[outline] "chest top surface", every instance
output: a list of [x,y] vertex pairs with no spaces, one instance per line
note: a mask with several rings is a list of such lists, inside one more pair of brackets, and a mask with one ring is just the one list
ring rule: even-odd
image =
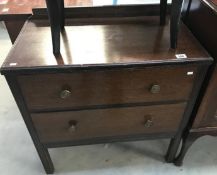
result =
[[[160,19],[152,17],[146,17],[142,22],[134,23],[110,24],[70,26],[66,26],[61,37],[61,55],[57,56],[53,56],[50,28],[47,20],[29,20],[25,25],[22,31],[1,68],[2,73],[9,71],[25,69],[50,68],[79,67],[127,65],[135,64],[166,63],[180,63],[211,60],[208,54],[183,24],[181,26],[177,50],[170,49],[170,38],[169,25],[161,26],[158,24]],[[180,54],[185,54],[186,58],[182,59],[178,58]]]

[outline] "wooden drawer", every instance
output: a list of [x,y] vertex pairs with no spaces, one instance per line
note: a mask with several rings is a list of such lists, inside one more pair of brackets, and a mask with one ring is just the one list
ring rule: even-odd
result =
[[[196,67],[185,66],[179,67],[175,66],[171,67],[167,66],[155,67],[151,67],[139,69],[125,69],[101,71],[85,71],[73,73],[28,75],[17,77],[29,109],[33,110],[50,109],[51,111],[54,109],[61,109],[81,107],[85,106],[104,105],[149,102],[179,100],[187,100],[189,97],[197,71]],[[160,86],[160,90],[159,93],[151,91],[152,86],[155,91]],[[194,75],[186,75],[190,71],[194,71]],[[66,92],[64,98],[60,94],[64,94]],[[68,91],[69,96],[66,95]]]
[[180,104],[162,105],[151,106],[145,107],[137,107],[119,108],[105,109],[91,110],[63,112],[44,113],[40,113],[32,114],[32,119],[39,136],[39,137],[43,143],[59,142],[64,141],[69,141],[87,139],[114,136],[121,136],[141,134],[165,133],[169,132],[173,132],[177,131],[180,121],[184,112],[185,102]]

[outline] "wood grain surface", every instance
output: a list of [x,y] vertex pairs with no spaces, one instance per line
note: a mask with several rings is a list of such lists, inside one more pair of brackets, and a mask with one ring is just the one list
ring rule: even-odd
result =
[[[88,110],[73,112],[44,113],[38,114],[31,114],[32,118],[40,139],[43,143],[56,142],[78,140],[101,137],[112,136],[117,136],[139,134],[144,134],[168,132],[172,132],[176,131],[178,127],[182,117],[185,107],[185,103],[181,103],[183,104],[164,105],[145,107],[120,108],[114,109]],[[150,127],[146,127],[147,120],[151,120],[153,122]],[[71,124],[75,124],[75,128],[72,131]]]
[[[184,66],[176,67],[162,66],[160,67],[149,67],[138,69],[127,69],[111,70],[107,71],[103,70],[99,71],[86,71],[63,74],[44,74],[20,76],[18,78],[24,97],[30,110],[51,110],[70,109],[78,107],[98,105],[124,104],[129,103],[154,102],[178,101],[186,101],[188,100],[193,87],[194,80],[197,75],[197,66]],[[63,90],[67,90],[71,92],[71,94],[68,98],[63,99],[59,96]],[[155,85],[160,86],[160,91],[157,93],[152,93],[151,88]],[[187,75],[189,72],[193,72],[193,75]]]
[[[52,52],[52,45],[50,33],[50,28],[47,20],[33,20],[28,22],[25,26],[15,45],[11,50],[1,69],[1,71],[21,69],[24,68],[25,70],[49,66],[50,69],[57,67],[59,69],[70,66],[71,67],[83,67],[91,65],[95,65],[99,66],[104,65],[108,66],[111,65],[142,64],[146,64],[149,62],[177,62],[179,63],[196,62],[201,60],[208,61],[210,57],[199,43],[183,24],[181,24],[180,38],[178,40],[179,47],[176,49],[170,49],[169,25],[163,26],[159,26],[159,17],[145,17],[138,22],[134,21],[134,23],[130,24],[125,21],[124,22],[118,21],[122,24],[113,24],[110,21],[109,25],[103,24],[93,25],[85,23],[85,27],[80,22],[80,26],[74,26],[66,27],[62,35],[61,52],[62,55],[55,57]],[[187,58],[183,59],[177,59],[177,54],[185,54]],[[69,24],[75,25],[75,23],[69,21]]]

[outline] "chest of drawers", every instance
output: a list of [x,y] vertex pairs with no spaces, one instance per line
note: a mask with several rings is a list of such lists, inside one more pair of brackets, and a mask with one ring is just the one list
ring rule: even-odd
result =
[[[212,60],[183,24],[179,41],[180,48],[174,50],[170,49],[169,32],[169,26],[157,26],[158,21],[155,17],[151,23],[149,19],[144,17],[142,23],[132,24],[126,23],[117,25],[73,26],[66,28],[65,37],[70,36],[70,40],[66,38],[62,44],[62,55],[55,57],[52,53],[48,20],[32,20],[28,21],[1,69],[1,73],[5,76],[17,103],[42,162],[47,173],[54,173],[54,168],[47,149],[55,147],[125,141],[147,139],[172,138],[175,143],[181,135],[182,131],[189,119],[191,111],[206,71]],[[179,58],[180,54],[184,54],[184,58]],[[170,150],[167,157],[170,157]]]

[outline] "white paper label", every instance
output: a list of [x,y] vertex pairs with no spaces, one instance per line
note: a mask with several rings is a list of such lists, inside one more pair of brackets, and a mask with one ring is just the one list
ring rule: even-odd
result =
[[193,71],[189,71],[188,73],[187,71],[187,75],[193,75],[195,73]]
[[187,58],[187,55],[185,54],[176,54],[176,58],[178,59],[182,59]]
[[8,65],[12,66],[16,66],[18,64],[16,63],[11,63]]

